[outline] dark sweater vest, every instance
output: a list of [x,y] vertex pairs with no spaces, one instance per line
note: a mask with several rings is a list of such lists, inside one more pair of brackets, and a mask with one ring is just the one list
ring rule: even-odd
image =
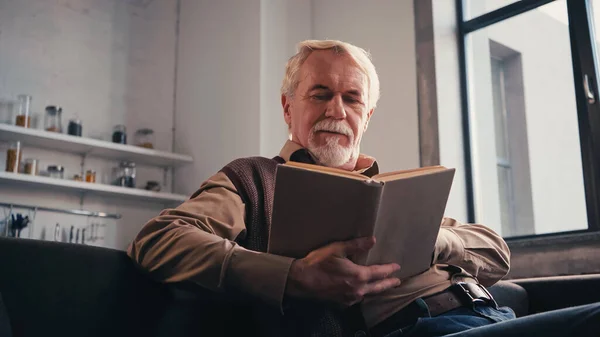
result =
[[[324,305],[306,301],[292,301],[287,303],[283,316],[278,309],[259,304],[254,305],[252,312],[253,318],[257,324],[261,336],[354,336],[357,331],[367,331],[359,305],[343,311],[330,308]],[[285,163],[281,157],[276,157],[272,159],[261,157],[237,159],[225,166],[222,170],[233,183],[246,206],[246,215],[245,219],[246,231],[236,238],[237,243],[246,248],[255,251],[266,252],[271,222],[276,168],[278,164]],[[311,162],[310,157],[306,155],[304,162]]]

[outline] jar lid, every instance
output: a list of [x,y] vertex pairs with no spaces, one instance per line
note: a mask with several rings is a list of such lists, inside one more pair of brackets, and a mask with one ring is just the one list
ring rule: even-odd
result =
[[59,165],[49,165],[47,169],[48,171],[57,172],[62,172],[64,171],[64,167]]
[[120,167],[134,167],[136,166],[134,162],[127,161],[123,161],[121,162],[120,163]]
[[94,170],[87,170],[86,173],[90,174],[94,174],[97,172]]
[[45,110],[47,110],[45,111],[51,114],[54,114],[58,112],[62,112],[62,107],[58,106],[46,106]]
[[138,129],[136,132],[136,134],[147,135],[152,134],[155,132],[152,129],[148,128],[141,128],[143,129]]
[[81,120],[77,119],[70,119],[69,122],[72,123],[76,124],[81,125]]

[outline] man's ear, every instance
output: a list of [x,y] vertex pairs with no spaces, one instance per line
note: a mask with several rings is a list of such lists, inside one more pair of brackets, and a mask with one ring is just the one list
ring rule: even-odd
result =
[[281,102],[283,109],[284,119],[286,123],[290,128],[291,124],[291,118],[290,107],[290,103],[286,95],[282,94],[281,97]]
[[367,130],[370,119],[374,111],[374,108],[372,109],[367,113],[367,117],[364,128],[363,132],[367,132],[365,131]]

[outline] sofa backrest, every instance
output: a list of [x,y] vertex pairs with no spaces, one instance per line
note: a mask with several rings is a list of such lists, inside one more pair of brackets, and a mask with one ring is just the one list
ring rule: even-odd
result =
[[49,336],[79,337],[84,336],[150,336],[164,314],[169,295],[162,286],[151,281],[136,269],[134,265],[122,251],[79,245],[23,239],[0,238],[0,290],[13,332],[14,337]]

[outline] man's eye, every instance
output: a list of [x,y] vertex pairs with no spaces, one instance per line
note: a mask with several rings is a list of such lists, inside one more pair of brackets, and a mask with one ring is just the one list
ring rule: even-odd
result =
[[318,100],[327,100],[329,99],[329,95],[312,95],[313,99]]
[[345,97],[344,96],[344,100],[348,103],[354,104],[357,103],[361,103],[359,99],[349,96]]

